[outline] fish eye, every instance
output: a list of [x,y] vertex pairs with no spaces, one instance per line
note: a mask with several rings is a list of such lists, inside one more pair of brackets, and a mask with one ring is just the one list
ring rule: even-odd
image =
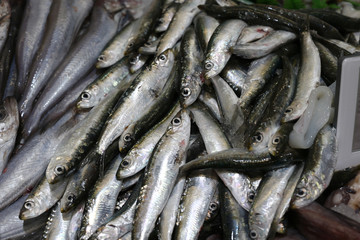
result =
[[65,173],[65,167],[63,166],[56,166],[55,169],[55,174],[57,175],[61,175]]
[[128,44],[129,49],[130,48],[134,46],[134,43],[132,42]]
[[210,61],[206,61],[205,64],[205,66],[204,66],[206,70],[211,70],[213,68],[214,64]]
[[88,93],[88,92],[84,92],[81,94],[81,98],[84,100],[87,100],[91,98],[91,94]]
[[124,159],[121,163],[121,166],[124,168],[128,167],[131,163],[131,161],[125,159],[125,161]]
[[285,113],[289,113],[288,114],[292,113],[293,109],[291,108],[287,108],[289,109],[286,109]]
[[6,110],[5,109],[1,109],[0,112],[0,121],[4,120],[6,118],[7,114]]
[[161,61],[166,61],[167,58],[166,57],[164,54],[162,54],[157,58]]
[[177,117],[173,119],[172,122],[173,125],[176,126],[180,125],[181,121],[181,119]]
[[70,194],[67,196],[67,200],[70,202],[73,202],[75,198],[76,197],[72,194]]
[[216,211],[218,207],[218,204],[214,202],[212,202],[209,207],[211,211]]
[[280,137],[275,137],[272,142],[274,145],[278,145],[280,142]]
[[263,141],[263,135],[259,132],[257,132],[253,138],[254,142],[255,142],[259,143]]
[[24,207],[29,210],[33,208],[34,206],[34,202],[32,200],[28,200],[24,203]]
[[252,190],[250,193],[249,191],[248,197],[247,197],[249,202],[253,202],[255,197],[255,194]]
[[131,134],[129,133],[127,133],[123,138],[125,142],[130,142],[131,140]]
[[257,238],[257,232],[254,230],[253,229],[250,233],[250,237],[253,239]]
[[305,188],[301,188],[297,190],[296,196],[302,198],[306,196],[307,194],[307,192]]
[[185,88],[183,88],[181,94],[183,95],[181,96],[187,97],[191,95],[191,89],[187,87]]
[[138,59],[137,55],[136,57],[131,58],[130,60],[130,64],[134,65],[134,63],[135,65]]
[[98,57],[98,61],[105,61],[106,59],[105,55],[101,55]]

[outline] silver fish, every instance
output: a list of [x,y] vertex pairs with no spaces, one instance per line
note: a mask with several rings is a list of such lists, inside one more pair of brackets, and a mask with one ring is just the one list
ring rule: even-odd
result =
[[241,20],[227,20],[222,23],[216,28],[209,41],[206,53],[205,62],[204,60],[205,77],[208,79],[217,75],[221,72],[230,58],[231,55],[230,48],[235,45],[238,38],[243,28],[247,26],[247,24]]
[[0,106],[0,176],[6,167],[8,161],[15,145],[16,136],[19,125],[19,114],[17,105],[17,101],[12,97],[7,97]]

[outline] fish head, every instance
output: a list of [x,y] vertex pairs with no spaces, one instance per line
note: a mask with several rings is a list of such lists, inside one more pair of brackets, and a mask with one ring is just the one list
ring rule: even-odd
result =
[[317,176],[316,177],[315,172],[311,172],[304,174],[303,175],[295,190],[293,200],[291,204],[292,208],[299,208],[307,206],[318,198],[326,187],[323,180],[322,180],[321,176]]
[[306,108],[306,104],[305,106],[304,103],[300,102],[293,102],[291,105],[286,108],[284,115],[281,121],[283,122],[287,122],[298,119],[304,112]]
[[158,56],[154,62],[154,64],[158,67],[172,67],[174,62],[175,57],[174,53],[172,49],[167,49]]
[[96,104],[96,100],[95,95],[98,93],[99,89],[98,87],[94,86],[92,88],[86,89],[81,93],[79,99],[77,103],[77,108],[80,109],[88,109],[94,107]]
[[180,89],[180,99],[181,105],[185,108],[189,106],[194,103],[200,94],[201,90],[201,83],[200,85],[201,80],[199,80],[200,76],[198,75],[186,75],[188,76],[184,76],[181,80],[182,83]]
[[110,50],[106,50],[98,57],[96,65],[96,68],[104,68],[109,66],[116,62],[117,58],[116,57],[117,53],[114,53],[116,52]]
[[73,208],[78,202],[76,194],[71,191],[66,191],[60,201],[60,210],[62,213],[67,212]]
[[268,151],[268,144],[269,140],[271,137],[271,129],[268,127],[263,127],[265,128],[260,127],[254,134],[251,138],[249,148],[249,150],[258,153],[263,153]]
[[37,198],[33,198],[29,197],[31,198],[27,198],[22,207],[20,211],[19,217],[21,220],[25,220],[39,216],[42,213],[41,208],[41,204],[38,200]]
[[133,151],[129,153],[123,158],[116,175],[117,179],[123,179],[127,177],[129,177],[135,174],[136,164],[137,164],[136,157],[137,153],[133,154],[137,151]]
[[204,64],[204,71],[205,71],[204,75],[206,79],[209,79],[217,75],[221,72],[221,68],[219,71],[219,66],[218,62],[225,58],[224,57],[218,54],[214,54],[214,55],[209,56],[205,59]]
[[64,157],[60,156],[57,156],[54,164],[49,164],[49,165],[46,171],[46,175],[47,181],[51,184],[55,183],[64,178],[67,173],[69,169],[69,167],[64,163],[60,163],[56,164],[56,162],[63,162]]
[[283,151],[288,144],[288,140],[289,136],[276,133],[269,141],[268,144],[268,149],[271,155],[276,156],[283,152]]
[[134,129],[135,125],[133,124],[132,124],[128,126],[121,135],[118,142],[119,151],[122,153],[122,152],[126,152],[134,143],[135,142],[134,135]]
[[172,120],[168,128],[168,132],[174,133],[175,132],[183,131],[187,126],[190,126],[191,122],[189,114],[189,111],[186,109],[184,109],[182,110],[176,114],[176,115]]

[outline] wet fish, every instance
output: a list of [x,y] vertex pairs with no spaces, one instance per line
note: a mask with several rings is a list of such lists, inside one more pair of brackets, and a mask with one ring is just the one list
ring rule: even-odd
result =
[[53,1],[51,0],[31,0],[26,2],[25,12],[24,13],[19,31],[19,36],[16,45],[16,61],[18,72],[17,71],[18,76],[16,90],[16,94],[20,97],[26,85],[27,79],[32,61],[37,51],[40,46],[40,43],[45,32],[47,18]]
[[238,59],[232,58],[231,57],[229,61],[226,65],[222,71],[219,75],[222,78],[226,81],[236,94],[239,98],[244,87],[245,80],[247,75],[247,69],[241,63]]
[[180,5],[171,22],[167,30],[160,41],[159,45],[157,49],[157,56],[159,55],[167,49],[173,48],[178,41],[182,36],[185,31],[191,24],[195,15],[201,11],[198,8],[198,6],[205,3],[205,0],[193,0],[191,1],[186,1]]
[[237,41],[237,45],[242,44],[248,43],[261,39],[269,34],[273,31],[274,31],[271,27],[267,26],[255,25],[253,26],[248,26],[244,28]]
[[227,20],[219,25],[215,30],[211,37],[207,48],[206,55],[204,62],[205,76],[206,78],[210,78],[215,76],[219,74],[225,66],[229,59],[231,55],[230,48],[234,46],[243,28],[247,26],[247,24],[240,20]]
[[125,26],[122,28],[120,32],[115,35],[98,57],[96,65],[97,68],[105,68],[111,66],[123,58],[126,50],[126,48],[136,32],[135,33],[134,29],[140,22],[139,18],[130,22]]
[[45,33],[40,44],[40,46],[36,54],[32,65],[31,66],[26,87],[24,89],[23,95],[19,101],[19,105],[21,117],[28,117],[32,107],[33,102],[38,93],[45,85],[50,76],[66,55],[79,29],[81,24],[90,11],[94,1],[88,0],[79,0],[73,1],[67,0],[65,1],[54,1],[50,9],[49,16],[47,20],[48,24],[46,26]]
[[316,136],[314,144],[310,150],[307,161],[306,159],[304,170],[299,183],[298,184],[291,205],[292,208],[298,208],[303,207],[308,205],[318,198],[328,185],[331,179],[337,159],[337,144],[336,140],[335,129],[329,126],[330,125],[325,125]]
[[207,49],[208,44],[213,33],[218,26],[219,25],[219,21],[203,12],[201,12],[193,19],[195,31],[198,39],[198,42],[199,40],[203,52],[205,53]]
[[189,27],[185,32],[182,41],[181,40],[180,53],[179,75],[180,81],[180,95],[181,93],[180,101],[183,107],[187,107],[196,101],[201,91],[204,80],[202,73],[202,64],[203,55],[198,41],[197,40],[194,29]]
[[308,100],[310,96],[312,90],[316,88],[320,84],[321,62],[319,52],[311,37],[310,32],[306,31],[301,34],[301,66],[297,79],[297,84],[295,96],[292,102],[285,111],[285,115],[282,120],[282,122],[286,122],[291,121],[297,119],[302,115],[306,108]]
[[53,207],[60,199],[64,192],[68,182],[68,179],[64,179],[64,180],[54,184],[49,184],[47,181],[45,175],[43,177],[37,186],[33,190],[26,199],[20,211],[19,218],[23,220],[31,219],[37,217]]
[[15,145],[16,136],[19,125],[19,114],[16,100],[12,97],[7,97],[0,106],[0,157],[0,175],[6,167],[8,161],[11,155],[13,149]]
[[[91,16],[91,23],[87,32],[70,48],[69,52],[47,82],[41,94],[32,108],[30,117],[24,116],[26,120],[23,129],[23,135],[27,136],[36,128],[41,116],[57,103],[66,92],[69,89],[76,84],[79,79],[87,75],[90,71],[92,66],[96,63],[96,59],[101,50],[116,32],[116,30],[120,17],[120,13],[113,16],[109,15],[103,6],[103,0],[96,0]],[[81,59],[81,61],[75,60],[77,59]]]
[[244,89],[239,99],[239,104],[243,109],[247,108],[254,99],[261,91],[266,83],[266,82],[270,81],[271,78],[280,63],[280,57],[275,54],[270,54],[264,57],[253,61],[249,67],[247,76],[245,80]]
[[174,63],[174,55],[172,50],[168,49],[157,57],[148,67],[137,76],[132,84],[119,100],[112,114],[110,119],[108,119],[97,143],[97,152],[102,155],[105,150],[116,138],[120,136],[127,126],[142,116],[142,111],[149,107],[159,95],[163,88],[172,70]]
[[266,36],[259,40],[255,42],[236,45],[230,48],[230,51],[234,54],[240,57],[247,59],[253,59],[262,57],[274,51],[284,45],[295,39],[296,39],[296,35],[291,32],[279,30],[270,33]]
[[132,236],[137,239],[147,239],[155,225],[155,221],[165,206],[168,199],[175,184],[180,166],[184,164],[190,136],[190,118],[187,110],[181,110],[172,120],[166,132],[159,141],[154,150],[148,165],[145,170],[145,175],[139,196],[136,206],[133,231],[132,232]]
[[96,230],[99,227],[106,222],[107,219],[113,215],[115,208],[117,197],[122,187],[122,181],[116,179],[116,172],[122,160],[122,156],[118,156],[111,161],[113,162],[109,164],[108,169],[105,173],[103,178],[98,180],[95,184],[92,191],[90,193],[86,203],[83,220],[81,224],[80,237],[78,238],[84,240],[89,238]]
[[166,8],[164,8],[161,16],[158,20],[158,23],[155,29],[155,32],[163,32],[167,30],[180,4],[174,1],[170,3],[170,5]]

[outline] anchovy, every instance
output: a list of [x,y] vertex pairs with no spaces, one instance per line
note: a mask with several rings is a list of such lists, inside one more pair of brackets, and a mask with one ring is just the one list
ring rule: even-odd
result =
[[95,106],[103,99],[117,89],[121,89],[121,91],[125,91],[131,83],[135,75],[129,73],[129,58],[127,57],[122,58],[122,59],[92,82],[84,89],[80,95],[79,100],[77,103],[77,109],[84,109],[91,108]]
[[158,19],[158,23],[155,29],[155,32],[165,32],[168,28],[175,14],[178,9],[180,4],[176,2],[171,2],[169,6],[163,10],[161,17]]
[[250,146],[250,150],[258,152],[267,151],[268,149],[268,143],[269,141],[280,126],[281,119],[284,114],[285,109],[286,109],[292,100],[295,93],[296,87],[296,77],[292,65],[287,57],[283,57],[282,60],[283,69],[281,78],[277,81],[276,92],[273,97],[259,124],[259,126],[254,132]]
[[2,240],[21,239],[29,239],[29,236],[42,230],[46,224],[46,221],[48,216],[47,212],[36,218],[29,220],[24,221],[19,218],[19,212],[27,196],[25,195],[12,204],[6,208],[0,211],[0,237]]
[[295,165],[271,171],[265,174],[257,190],[253,204],[249,212],[249,221],[250,237],[253,239],[267,239],[270,230],[271,224],[273,220],[278,207],[280,203],[288,181],[295,169]]
[[287,147],[289,147],[289,137],[290,133],[293,129],[294,124],[290,122],[291,123],[283,123],[274,134],[270,140],[269,138],[268,147],[269,153],[274,156],[277,156],[284,152]]
[[239,60],[231,57],[229,61],[219,75],[222,78],[226,81],[236,94],[239,98],[244,87],[246,76],[247,78],[247,70]]
[[113,93],[102,101],[99,105],[93,108],[89,113],[69,135],[61,141],[57,147],[53,157],[51,159],[46,171],[46,176],[49,183],[54,183],[63,178],[70,171],[75,168],[85,156],[95,142],[106,121],[118,99],[121,92],[118,91]]
[[6,172],[0,175],[0,189],[2,193],[0,196],[0,211],[19,197],[25,192],[31,190],[40,179],[48,164],[52,155],[54,154],[56,147],[62,139],[66,137],[72,129],[75,129],[74,125],[84,116],[82,114],[79,118],[74,120],[70,119],[73,114],[71,113],[67,113],[54,125],[43,133],[34,136],[26,142],[12,158],[7,166]]
[[209,207],[212,198],[215,192],[218,182],[216,174],[210,168],[205,170],[201,170],[195,171],[188,176],[186,180],[186,187],[184,191],[182,199],[180,203],[179,208],[176,224],[174,231],[174,239],[196,239],[205,220]]

